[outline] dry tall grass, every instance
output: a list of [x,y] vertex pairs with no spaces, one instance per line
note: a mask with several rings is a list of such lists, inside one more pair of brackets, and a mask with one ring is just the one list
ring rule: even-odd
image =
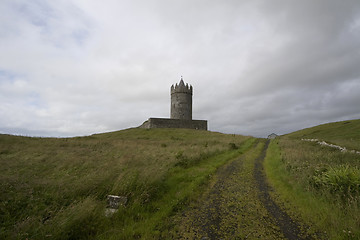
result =
[[[54,239],[77,238],[93,238],[102,233],[109,231],[115,233],[122,230],[128,226],[126,214],[130,215],[131,221],[146,221],[146,212],[135,220],[132,214],[137,211],[135,207],[131,210],[131,206],[138,206],[142,209],[148,207],[147,203],[158,200],[160,195],[169,190],[163,183],[179,161],[184,161],[191,165],[196,165],[199,161],[228,150],[230,144],[241,145],[248,137],[200,131],[177,129],[129,129],[116,132],[82,137],[57,139],[53,138],[33,138],[4,135],[0,135],[0,185],[1,189],[0,202],[1,225],[0,238],[28,239],[43,239],[47,237]],[[103,211],[106,205],[106,198],[108,194],[128,196],[129,204],[122,217],[117,217],[118,228],[111,225],[111,221],[104,216]],[[137,233],[127,229],[129,238],[134,237]]]
[[283,136],[271,142],[266,163],[266,170],[271,182],[280,193],[280,197],[284,198],[289,203],[288,207],[293,208],[294,215],[301,214],[303,218],[317,226],[317,230],[322,237],[325,231],[325,236],[331,239],[360,239],[360,156],[354,153],[341,151],[327,146],[321,146],[315,142],[311,142],[301,141],[301,138],[315,138],[334,143],[352,149],[359,150],[360,128],[360,119],[323,125],[303,130]]

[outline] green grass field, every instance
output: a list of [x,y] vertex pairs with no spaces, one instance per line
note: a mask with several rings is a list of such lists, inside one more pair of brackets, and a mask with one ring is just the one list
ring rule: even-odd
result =
[[265,163],[265,168],[270,182],[277,191],[277,196],[281,202],[290,203],[286,206],[293,210],[293,215],[304,219],[316,225],[319,235],[324,235],[332,239],[360,239],[360,155],[320,145],[314,142],[301,141],[302,138],[314,138],[346,147],[349,149],[360,150],[360,120],[353,120],[326,124],[302,130],[282,136],[271,142]]
[[[156,238],[166,233],[165,220],[197,196],[196,192],[200,193],[200,187],[205,184],[218,167],[250,147],[254,138],[201,131],[174,129],[130,129],[121,131],[82,137],[58,139],[52,138],[34,138],[0,135],[0,179],[1,189],[0,204],[1,224],[0,239],[47,239],[113,239]],[[127,196],[129,200],[127,206],[109,218],[105,217],[106,199],[107,194]]]
[[305,129],[298,131],[285,135],[287,137],[291,139],[311,138],[315,138],[320,140],[324,140],[330,143],[346,147],[346,148],[360,151],[360,120],[347,120],[349,121],[344,121],[324,124],[310,128]]
[[[204,192],[209,192],[212,182],[219,178],[217,169],[241,157],[248,175],[240,176],[250,183],[254,157],[259,151],[259,142],[256,138],[211,132],[181,129],[141,129],[135,128],[114,132],[74,138],[35,138],[5,135],[0,135],[0,239],[166,239],[173,237],[179,226],[173,221],[202,197]],[[281,136],[270,143],[264,164],[266,175],[273,189],[272,198],[289,213],[293,219],[312,227],[306,231],[315,233],[322,239],[360,239],[360,154],[344,152],[312,142],[301,141],[302,138],[314,138],[355,150],[360,151],[360,119],[317,126]],[[110,194],[128,197],[128,203],[112,216],[105,216],[107,201],[105,197]],[[238,194],[243,201],[232,200],[250,207],[238,191],[223,196]],[[258,230],[255,225],[248,227],[252,233]],[[248,220],[242,215],[241,221],[247,226]],[[268,231],[264,224],[264,232]]]

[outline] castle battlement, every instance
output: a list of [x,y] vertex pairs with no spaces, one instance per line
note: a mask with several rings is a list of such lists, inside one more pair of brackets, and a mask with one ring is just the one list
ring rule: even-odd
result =
[[172,85],[171,88],[171,94],[178,93],[187,93],[192,95],[193,93],[193,87],[187,83],[186,82],[186,86],[185,84],[182,78],[181,77],[180,83],[175,85],[176,86]]

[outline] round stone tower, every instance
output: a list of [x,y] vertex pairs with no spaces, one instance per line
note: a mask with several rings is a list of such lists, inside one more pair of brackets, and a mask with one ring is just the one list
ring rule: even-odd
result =
[[192,86],[187,84],[185,85],[183,80],[181,76],[181,78],[180,83],[175,85],[171,85],[171,119],[175,119],[192,120],[192,98],[193,90]]

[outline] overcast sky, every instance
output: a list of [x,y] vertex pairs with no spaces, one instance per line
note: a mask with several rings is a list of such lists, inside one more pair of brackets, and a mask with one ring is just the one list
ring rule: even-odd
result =
[[360,0],[354,0],[293,0],[132,0],[0,0],[0,133],[34,136],[76,136],[117,130],[139,126],[149,117],[170,117],[170,86],[180,81],[180,76],[194,88],[193,103],[193,119],[208,119],[208,130],[264,137],[273,132],[282,134],[328,122],[360,118]]

